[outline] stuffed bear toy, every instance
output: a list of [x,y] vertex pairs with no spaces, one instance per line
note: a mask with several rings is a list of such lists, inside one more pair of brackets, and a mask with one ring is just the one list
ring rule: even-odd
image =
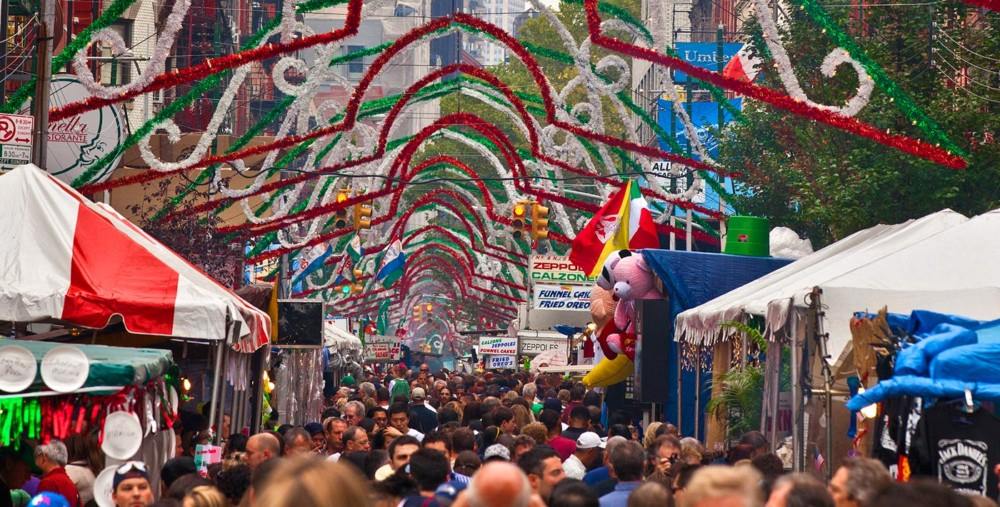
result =
[[615,309],[613,323],[619,332],[608,335],[606,344],[614,353],[623,353],[634,361],[636,334],[636,309],[635,300],[658,299],[663,297],[656,287],[655,278],[652,272],[641,255],[624,250],[619,252],[616,259],[604,265],[611,275],[613,297],[618,303]]

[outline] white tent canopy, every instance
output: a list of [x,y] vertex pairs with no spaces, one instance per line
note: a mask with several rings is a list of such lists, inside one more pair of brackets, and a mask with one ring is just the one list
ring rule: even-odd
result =
[[1000,267],[995,260],[1000,248],[1000,209],[971,219],[949,210],[943,211],[897,225],[880,225],[861,231],[753,282],[680,314],[676,320],[677,340],[708,344],[727,338],[732,331],[720,329],[720,323],[740,319],[746,314],[765,317],[767,338],[789,335],[792,322],[808,307],[805,298],[815,288],[822,289],[823,331],[829,333],[828,350],[838,367],[846,357],[850,342],[849,321],[854,312],[888,307],[892,312],[907,313],[916,308],[961,314],[972,318],[989,319],[1000,317]]
[[361,340],[356,336],[340,328],[333,321],[326,321],[324,325],[324,346],[339,352],[356,352],[361,350],[362,346]]

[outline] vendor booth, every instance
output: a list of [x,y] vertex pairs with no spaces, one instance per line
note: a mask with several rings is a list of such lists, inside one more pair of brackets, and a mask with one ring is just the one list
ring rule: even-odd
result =
[[702,373],[711,370],[711,361],[707,359],[700,361],[694,358],[703,357],[701,353],[687,354],[688,361],[683,360],[682,350],[672,338],[674,334],[674,318],[680,313],[735,288],[753,281],[791,263],[786,259],[668,250],[645,249],[641,251],[644,259],[662,283],[663,291],[669,302],[669,312],[652,318],[658,331],[667,337],[667,363],[664,369],[670,391],[663,406],[664,419],[676,425],[682,433],[702,438],[705,424],[703,417],[709,397],[706,393],[710,386],[711,375]]
[[116,322],[133,334],[205,340],[215,345],[210,420],[221,423],[224,391],[220,389],[224,377],[235,387],[241,402],[233,405],[237,415],[245,415],[240,408],[249,401],[250,385],[260,379],[248,379],[248,354],[269,343],[270,317],[213,280],[104,204],[91,202],[70,187],[34,166],[23,165],[0,177],[0,200],[7,210],[0,219],[0,266],[0,320],[15,323],[48,322],[98,330]]
[[113,470],[118,464],[131,459],[143,460],[151,469],[150,480],[159,480],[159,466],[174,455],[176,441],[172,427],[176,420],[179,401],[177,370],[169,351],[88,345],[73,345],[32,341],[0,339],[0,413],[0,447],[18,449],[28,440],[44,442],[99,432],[101,436],[101,449],[106,458],[105,468]]
[[[676,320],[678,341],[706,345],[725,342],[738,333],[720,323],[757,316],[763,319],[766,339],[792,345],[792,409],[796,440],[795,467],[801,470],[807,458],[805,441],[819,442],[829,468],[847,448],[832,445],[834,427],[846,427],[847,414],[841,410],[835,415],[831,398],[847,394],[846,378],[855,374],[851,359],[851,319],[854,312],[886,307],[903,312],[922,309],[961,314],[977,319],[1000,318],[1000,268],[994,260],[1000,248],[1000,212],[994,211],[969,219],[949,209],[897,225],[878,225],[854,234],[747,285],[680,314]],[[765,393],[765,416],[775,413],[776,388],[773,380]],[[823,397],[817,412],[807,416],[803,401],[813,394]]]

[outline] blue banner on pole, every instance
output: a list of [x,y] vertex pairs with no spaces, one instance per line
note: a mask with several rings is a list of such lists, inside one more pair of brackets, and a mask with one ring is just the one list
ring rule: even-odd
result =
[[[718,51],[718,44],[710,42],[679,42],[674,45],[679,58],[693,65],[715,72],[719,72]],[[726,65],[733,56],[743,47],[743,43],[723,43],[723,57],[722,68]],[[675,70],[673,78],[676,83],[686,83],[688,78],[686,73]]]
[[[709,155],[715,158],[718,153],[718,141],[713,130],[717,131],[719,126],[719,104],[715,102],[694,102],[682,104],[690,117],[699,139]],[[671,114],[675,114],[672,102],[660,99],[658,103],[657,121],[661,128],[669,134],[671,130]],[[686,149],[689,144],[687,133],[680,118],[676,116],[673,127],[676,141],[681,147]],[[724,124],[733,121],[732,115],[726,108],[722,108]],[[742,109],[742,98],[736,98],[729,101],[737,110]],[[659,146],[665,151],[672,151],[666,139],[659,139]],[[692,153],[692,158],[699,159],[697,154]]]

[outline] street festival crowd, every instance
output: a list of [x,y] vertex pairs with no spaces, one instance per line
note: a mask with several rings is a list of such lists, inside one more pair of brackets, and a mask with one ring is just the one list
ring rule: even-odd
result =
[[[961,495],[929,479],[895,483],[881,461],[860,457],[848,457],[826,483],[818,472],[791,474],[761,432],[748,432],[726,451],[709,451],[696,439],[680,435],[674,425],[655,422],[642,429],[620,414],[602,414],[600,394],[556,375],[534,377],[526,373],[488,373],[478,376],[431,372],[425,363],[413,372],[400,363],[385,377],[369,373],[363,381],[345,375],[320,420],[300,426],[285,425],[253,435],[237,432],[225,437],[223,460],[199,474],[193,457],[197,444],[208,444],[211,434],[202,414],[182,411],[178,426],[177,455],[159,467],[159,489],[154,492],[147,463],[127,462],[114,471],[112,497],[100,505],[195,507],[597,507],[728,506],[809,507],[930,506],[963,507],[998,505],[986,497]],[[36,445],[32,450],[37,474],[11,449],[0,450],[0,507],[36,506],[69,507],[96,505],[94,479],[105,465],[95,435]]]

